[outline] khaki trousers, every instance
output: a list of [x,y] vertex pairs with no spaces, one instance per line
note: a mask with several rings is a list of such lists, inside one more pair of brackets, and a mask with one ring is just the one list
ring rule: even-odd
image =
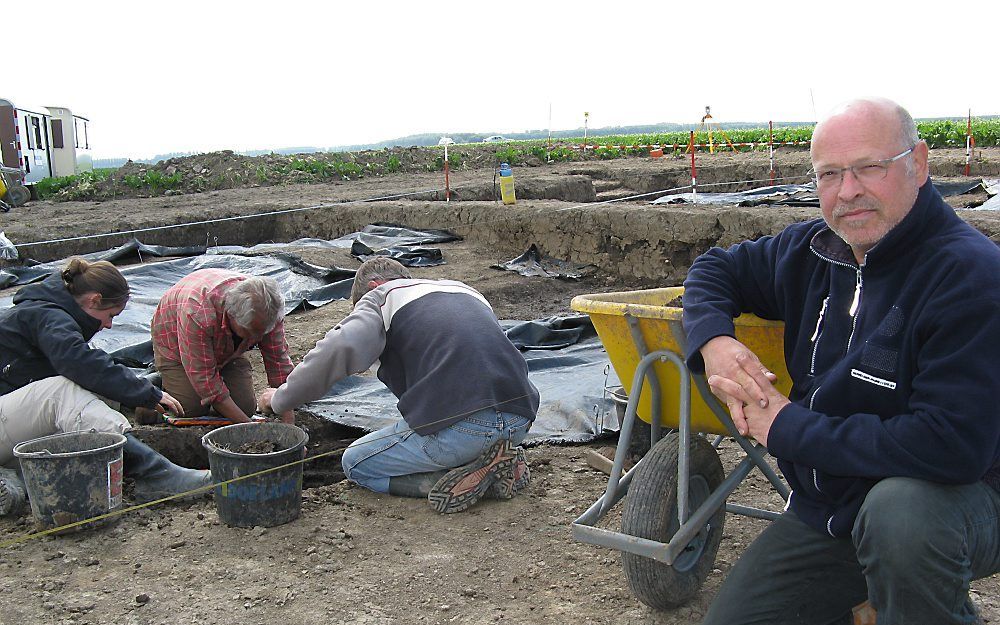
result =
[[0,465],[7,465],[14,459],[13,447],[19,443],[55,433],[94,430],[122,434],[132,428],[123,415],[110,407],[97,395],[62,376],[56,376],[34,382],[0,397]]
[[[202,405],[202,399],[194,389],[181,363],[155,356],[155,366],[161,377],[163,390],[181,402],[187,417],[203,416],[211,412],[211,405]],[[248,416],[252,416],[256,410],[256,398],[254,394],[252,375],[252,366],[245,356],[240,355],[229,362],[221,369],[220,374],[234,402]]]

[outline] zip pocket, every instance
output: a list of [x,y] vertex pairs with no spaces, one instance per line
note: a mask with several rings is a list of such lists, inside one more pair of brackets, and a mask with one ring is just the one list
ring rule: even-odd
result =
[[815,330],[810,340],[813,344],[813,347],[810,364],[810,375],[815,375],[815,367],[818,348],[818,342],[822,334],[823,324],[829,300],[829,295],[823,301],[817,321]]

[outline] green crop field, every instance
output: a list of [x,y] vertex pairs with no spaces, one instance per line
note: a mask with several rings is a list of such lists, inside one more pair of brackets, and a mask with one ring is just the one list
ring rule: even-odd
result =
[[[931,148],[956,147],[965,147],[967,122],[950,120],[917,122],[918,132]],[[587,144],[617,146],[648,145],[685,147],[691,139],[689,132],[588,137]],[[749,143],[768,144],[769,132],[767,128],[725,130],[712,129],[711,143],[725,146],[727,137],[732,143]],[[1000,119],[972,119],[972,132],[976,145],[982,147],[994,147],[1000,145]],[[773,141],[777,143],[810,141],[813,128],[808,126],[773,129]],[[709,144],[709,131],[695,131],[695,144]],[[583,137],[560,140],[562,144],[583,143]]]

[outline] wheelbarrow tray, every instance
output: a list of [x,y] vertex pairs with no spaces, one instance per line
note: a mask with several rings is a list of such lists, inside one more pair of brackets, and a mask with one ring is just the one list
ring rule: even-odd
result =
[[[641,334],[641,343],[648,351],[669,350],[683,357],[685,340],[682,324],[682,309],[679,303],[684,287],[663,288],[576,296],[571,302],[572,309],[589,315],[608,354],[611,363],[629,395],[637,365],[645,354],[641,353],[634,332]],[[787,396],[791,386],[783,357],[783,322],[765,320],[751,314],[744,314],[735,319],[736,337],[760,358],[763,364],[778,376],[777,389]],[[678,429],[679,417],[678,401],[679,375],[676,367],[666,362],[656,362],[652,367],[661,389],[660,413],[662,427]],[[727,430],[697,391],[691,398],[691,431],[727,435]],[[651,384],[644,384],[637,408],[637,417],[650,424],[654,413],[652,405],[653,390]]]

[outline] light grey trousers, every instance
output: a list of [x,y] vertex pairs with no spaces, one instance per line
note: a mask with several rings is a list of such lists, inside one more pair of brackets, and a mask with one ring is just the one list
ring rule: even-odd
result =
[[123,415],[106,404],[101,397],[62,376],[57,376],[34,382],[0,397],[0,465],[9,465],[14,458],[13,449],[18,443],[55,433],[79,431],[94,429],[100,432],[124,433],[132,427]]

